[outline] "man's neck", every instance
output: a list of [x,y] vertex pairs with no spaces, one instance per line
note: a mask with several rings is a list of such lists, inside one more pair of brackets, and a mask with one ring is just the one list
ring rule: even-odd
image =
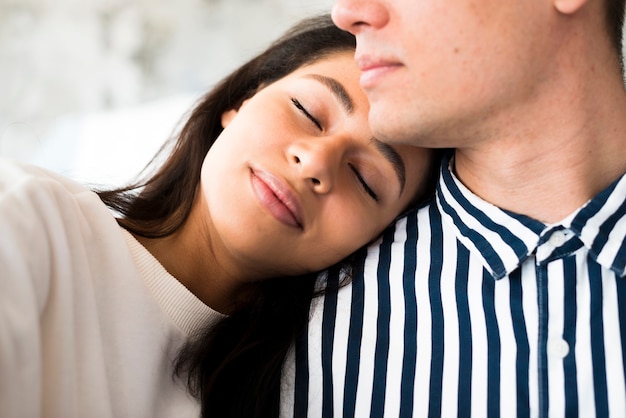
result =
[[626,98],[622,98],[614,107],[599,111],[573,112],[569,116],[562,113],[558,118],[562,122],[551,124],[544,122],[533,129],[519,129],[521,136],[510,136],[483,142],[476,147],[458,149],[455,156],[455,172],[462,182],[471,190],[483,199],[500,207],[548,223],[558,222],[569,215],[607,186],[626,171]]

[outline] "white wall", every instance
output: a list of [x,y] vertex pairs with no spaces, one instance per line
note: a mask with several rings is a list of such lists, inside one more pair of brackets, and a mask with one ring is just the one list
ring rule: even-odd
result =
[[[192,99],[233,68],[260,50],[295,21],[310,14],[330,10],[331,0],[0,0],[0,156],[30,160],[39,153],[42,145],[53,137],[55,146],[46,152],[48,163],[52,151],[59,158],[77,153],[72,135],[90,135],[91,141],[125,141],[134,134],[138,138],[137,149],[144,154],[141,142],[147,136],[165,136],[163,130],[176,120]],[[137,120],[136,127],[125,125],[125,139],[117,136],[113,125],[131,123]],[[154,114],[163,116],[155,121]],[[152,117],[145,109],[152,109]],[[151,124],[155,129],[147,131]]]

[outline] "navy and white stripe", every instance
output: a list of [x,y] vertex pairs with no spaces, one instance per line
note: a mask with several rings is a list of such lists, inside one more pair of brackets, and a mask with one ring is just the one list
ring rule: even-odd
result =
[[[516,416],[521,417],[626,416],[626,175],[561,223],[549,225],[501,210],[476,197],[457,180],[444,163],[436,201],[398,221],[367,253],[362,273],[353,278],[352,284],[315,302],[307,335],[298,342],[286,366],[282,416],[306,417]],[[336,280],[337,272],[329,271],[329,280]]]

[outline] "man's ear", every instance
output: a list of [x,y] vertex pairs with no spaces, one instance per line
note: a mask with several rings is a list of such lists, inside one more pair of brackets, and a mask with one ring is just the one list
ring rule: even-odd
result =
[[582,6],[586,4],[587,0],[552,0],[555,8],[560,13],[564,15],[569,15],[575,13],[580,10]]
[[221,114],[221,124],[223,128],[226,128],[238,113],[238,109],[231,109]]

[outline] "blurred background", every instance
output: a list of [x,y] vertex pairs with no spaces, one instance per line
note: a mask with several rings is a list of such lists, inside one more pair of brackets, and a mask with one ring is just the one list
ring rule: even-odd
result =
[[168,136],[197,98],[223,76],[262,49],[296,21],[309,15],[330,10],[333,0],[0,0],[0,156],[34,162],[86,182],[113,184],[123,182],[138,172]]

